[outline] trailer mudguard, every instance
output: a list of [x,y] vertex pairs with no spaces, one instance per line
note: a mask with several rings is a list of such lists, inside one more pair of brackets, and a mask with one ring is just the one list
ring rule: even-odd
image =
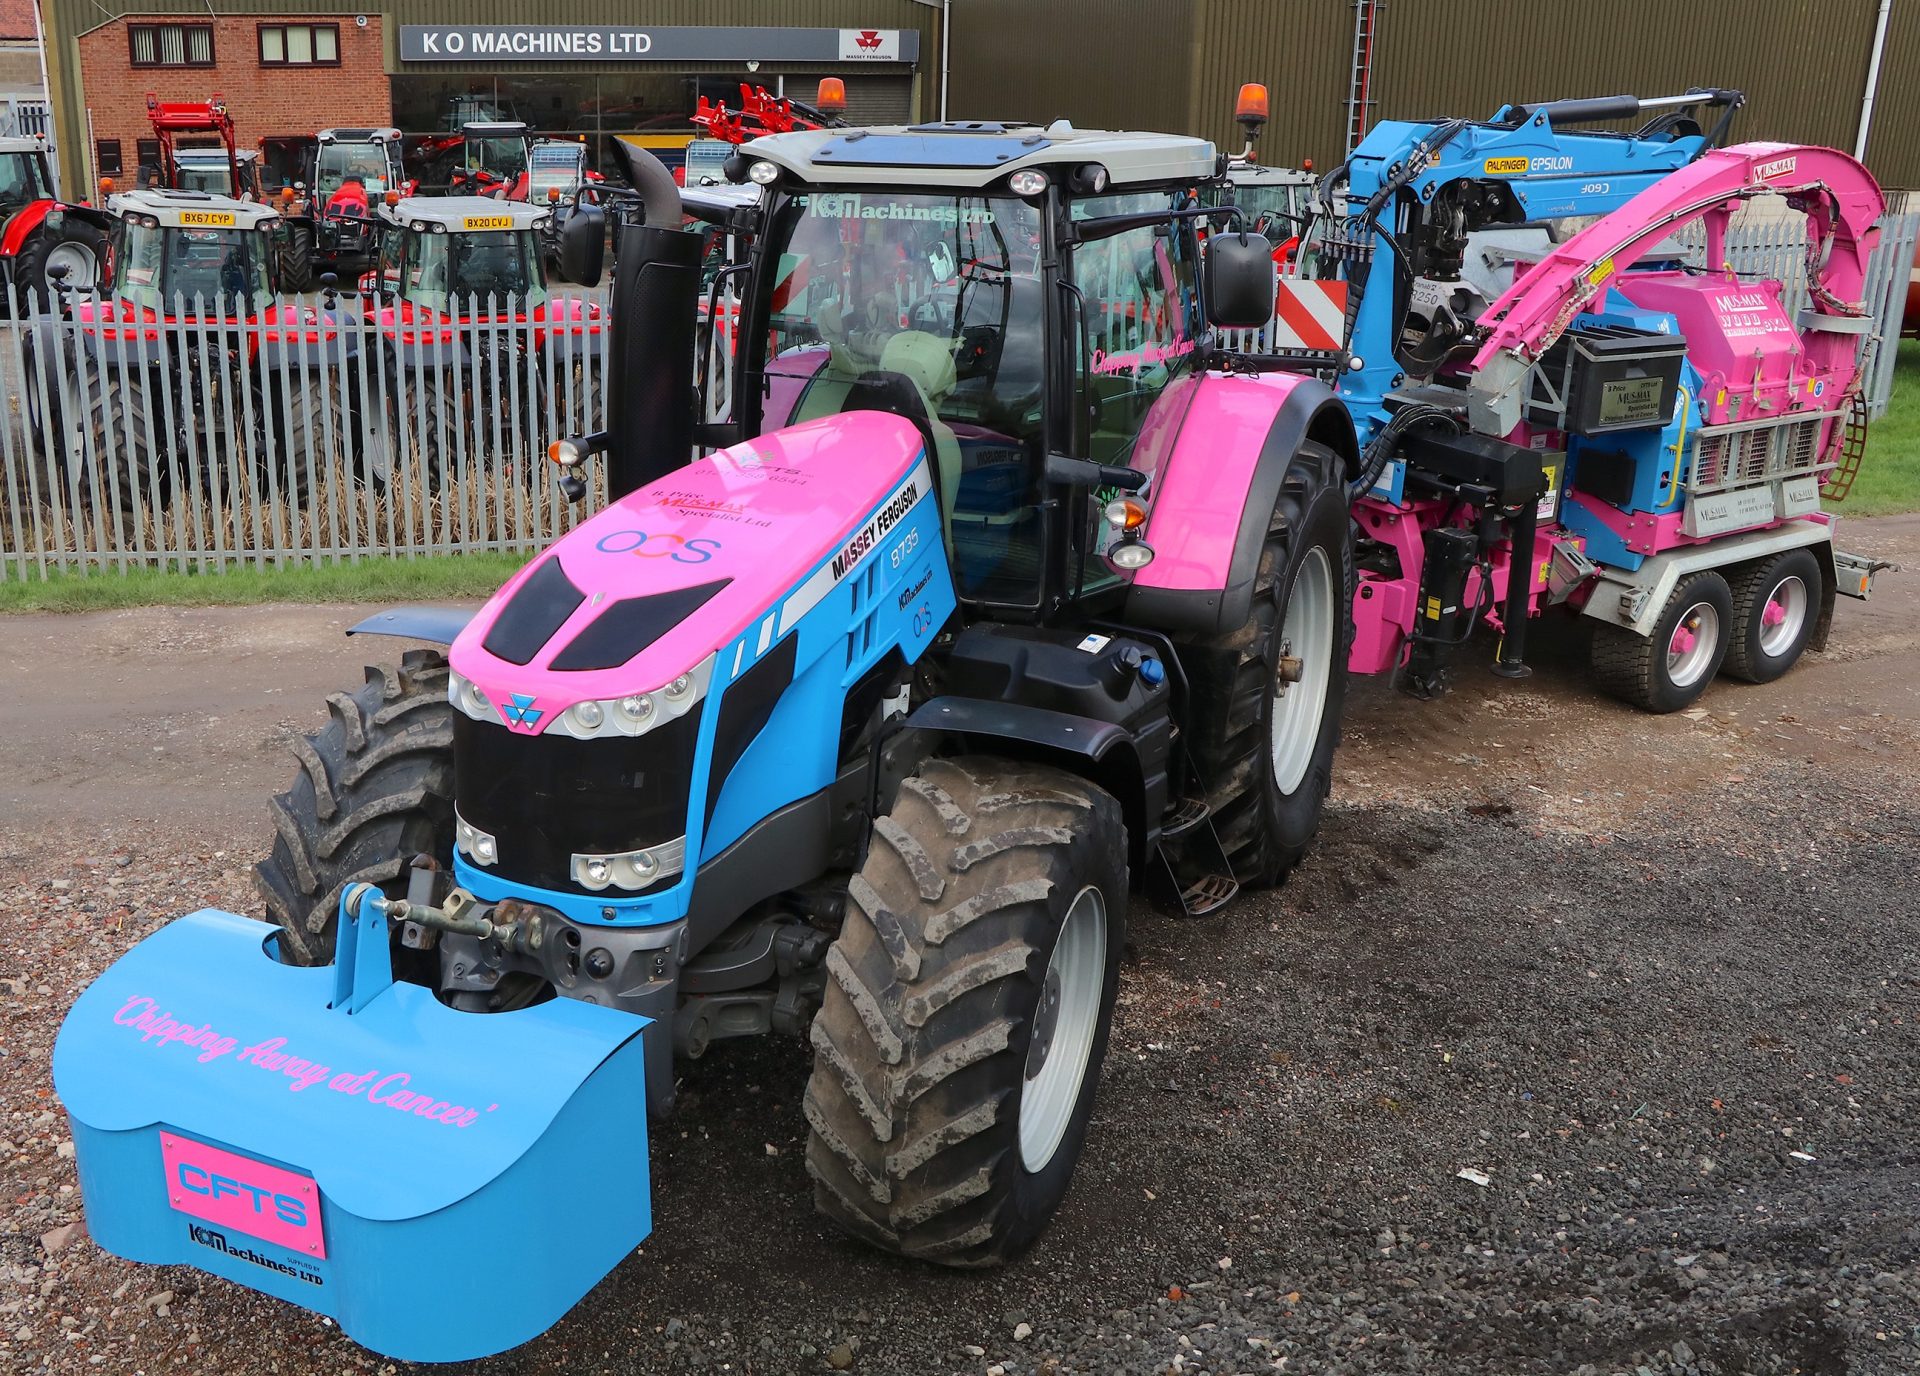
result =
[[[569,998],[493,1015],[455,1012],[422,986],[392,982],[385,916],[369,911],[343,921],[335,966],[296,968],[273,959],[275,927],[208,908],[177,920],[142,941],[82,994],[64,1021],[53,1055],[54,1082],[70,1117],[90,1233],[105,1249],[138,1262],[191,1265],[331,1317],[358,1343],[398,1359],[447,1362],[488,1355],[528,1340],[554,1323],[651,1230],[641,1030],[647,1020]],[[555,1197],[554,1181],[575,1175],[582,1160],[618,1161],[619,1183],[586,1197]]]
[[1236,627],[1246,621],[1268,526],[1285,476],[1302,443],[1326,444],[1344,459],[1350,478],[1358,469],[1358,451],[1351,418],[1330,387],[1315,379],[1292,373],[1237,375],[1207,373],[1198,379],[1169,452],[1153,474],[1144,540],[1155,552],[1154,560],[1135,576],[1127,601],[1127,620],[1168,630],[1210,634]]

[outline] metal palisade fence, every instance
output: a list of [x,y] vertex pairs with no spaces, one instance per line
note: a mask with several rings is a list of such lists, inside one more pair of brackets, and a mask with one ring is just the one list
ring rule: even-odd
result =
[[8,401],[0,434],[0,578],[141,567],[202,569],[461,551],[537,549],[594,508],[598,493],[576,507],[560,496],[544,454],[551,439],[604,429],[606,323],[599,303],[577,299],[474,299],[444,318],[424,316],[399,302],[317,299],[214,303],[178,298],[163,311],[115,300],[69,299],[59,312],[0,323],[0,369]]

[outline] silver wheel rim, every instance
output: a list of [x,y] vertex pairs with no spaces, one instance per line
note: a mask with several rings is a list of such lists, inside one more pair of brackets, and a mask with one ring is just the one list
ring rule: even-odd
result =
[[1720,638],[1720,614],[1713,604],[1703,601],[1690,605],[1680,617],[1670,638],[1666,658],[1668,677],[1676,687],[1687,688],[1700,681],[1711,671]]
[[1077,895],[1064,920],[1050,960],[1033,1020],[1021,1097],[1018,1127],[1022,1163],[1029,1173],[1041,1171],[1058,1151],[1079,1098],[1099,1022],[1106,963],[1106,926],[1103,897],[1098,889],[1088,885]]
[[1271,770],[1279,792],[1289,795],[1299,787],[1316,753],[1333,666],[1335,611],[1330,561],[1323,546],[1311,549],[1300,567],[1286,605],[1270,713]]
[[91,291],[96,286],[98,262],[94,251],[85,244],[70,240],[56,245],[49,252],[45,263],[52,283],[51,269],[63,266],[68,269],[63,285],[74,290]]
[[1789,575],[1776,583],[1762,602],[1759,613],[1761,626],[1759,644],[1763,653],[1772,659],[1789,653],[1797,641],[1805,622],[1810,603],[1809,591],[1801,577]]

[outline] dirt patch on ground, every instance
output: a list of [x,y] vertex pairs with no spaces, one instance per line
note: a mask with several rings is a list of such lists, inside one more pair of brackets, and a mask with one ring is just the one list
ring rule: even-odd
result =
[[[1089,1149],[1062,1217],[1027,1260],[995,1275],[956,1275],[893,1262],[840,1239],[813,1215],[802,1159],[805,1051],[795,1043],[729,1044],[686,1073],[680,1108],[651,1143],[656,1234],[550,1334],[477,1372],[812,1372],[986,1372],[1905,1373],[1920,1369],[1920,880],[1920,606],[1910,576],[1885,575],[1875,603],[1842,603],[1832,646],[1774,686],[1717,685],[1695,712],[1657,720],[1628,713],[1580,684],[1577,635],[1542,637],[1533,679],[1503,684],[1469,657],[1452,698],[1420,704],[1368,684],[1355,692],[1335,797],[1317,851],[1287,886],[1195,923],[1136,907],[1117,1028]],[[0,1335],[0,1369],[14,1371],[392,1372],[319,1319],[185,1269],[131,1267],[85,1240],[67,1133],[46,1068],[59,1018],[82,986],[138,937],[201,903],[251,909],[247,870],[267,835],[262,802],[290,774],[283,739],[392,644],[345,642],[356,608],[253,609],[13,618],[0,679],[9,728],[0,738]],[[1920,519],[1850,525],[1848,543],[1920,569]],[[459,1258],[420,1284],[511,1284],[513,1258]],[[638,1162],[595,1167],[595,1188],[642,1187]],[[555,1219],[593,1199],[557,1190]]]

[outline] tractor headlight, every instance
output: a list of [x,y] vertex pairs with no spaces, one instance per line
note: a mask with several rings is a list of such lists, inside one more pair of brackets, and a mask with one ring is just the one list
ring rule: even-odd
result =
[[597,731],[606,716],[600,703],[593,701],[582,701],[569,709],[568,715],[583,732],[590,733]]
[[619,701],[619,710],[622,717],[636,724],[644,722],[653,714],[654,704],[651,695],[643,693],[626,696]]
[[1136,571],[1145,567],[1154,559],[1154,550],[1143,541],[1127,540],[1108,550],[1106,557],[1115,568],[1125,571]]
[[670,842],[626,852],[601,855],[577,854],[572,856],[571,875],[584,888],[596,891],[612,888],[636,891],[646,888],[661,880],[679,875],[685,867],[685,839],[679,838]]
[[766,186],[776,182],[780,175],[780,167],[769,161],[762,160],[752,163],[748,173],[750,180],[759,185]]
[[470,717],[488,721],[492,716],[492,705],[486,693],[475,683],[456,673],[450,676],[449,697],[451,704]]
[[465,821],[456,811],[456,849],[480,866],[491,866],[498,861],[498,848],[496,838]]
[[664,696],[671,702],[678,703],[684,701],[693,686],[693,679],[691,675],[681,675],[668,684],[664,691]]
[[1031,197],[1043,194],[1048,186],[1048,179],[1044,172],[1032,168],[1016,171],[1009,179],[1009,187],[1017,195],[1024,197]]

